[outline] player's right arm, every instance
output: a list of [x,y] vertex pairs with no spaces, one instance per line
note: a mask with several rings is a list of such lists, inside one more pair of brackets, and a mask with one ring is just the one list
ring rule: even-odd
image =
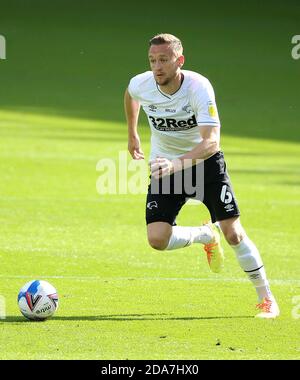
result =
[[144,154],[141,148],[140,139],[137,130],[138,124],[138,120],[140,108],[140,103],[136,100],[131,97],[127,88],[124,97],[124,105],[127,122],[128,128],[128,149],[133,159],[137,160],[144,159]]

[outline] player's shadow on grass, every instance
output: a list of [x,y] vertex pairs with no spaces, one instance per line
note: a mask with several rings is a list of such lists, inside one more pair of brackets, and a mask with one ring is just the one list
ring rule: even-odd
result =
[[[250,315],[222,316],[197,316],[193,317],[189,316],[171,316],[167,314],[116,314],[112,315],[106,315],[84,316],[54,316],[48,320],[71,321],[148,321],[165,320],[174,321],[178,320],[180,321],[203,320],[226,319],[237,319],[254,318]],[[8,316],[4,319],[0,320],[0,322],[17,323],[25,323],[32,322],[21,316]]]

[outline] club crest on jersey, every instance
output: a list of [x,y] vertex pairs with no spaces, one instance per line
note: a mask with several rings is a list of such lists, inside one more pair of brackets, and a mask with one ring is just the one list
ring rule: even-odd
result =
[[186,112],[187,113],[191,113],[192,112],[192,108],[191,108],[190,104],[185,105],[183,108],[182,106],[182,110]]
[[194,114],[191,118],[178,120],[173,118],[156,118],[152,116],[148,116],[151,123],[154,128],[161,131],[178,131],[187,130],[192,128],[198,125],[197,122],[196,117]]

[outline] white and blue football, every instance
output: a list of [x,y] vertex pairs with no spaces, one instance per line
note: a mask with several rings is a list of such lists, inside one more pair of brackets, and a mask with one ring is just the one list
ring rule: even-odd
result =
[[25,284],[21,289],[18,295],[18,305],[22,314],[27,318],[31,320],[44,320],[52,316],[55,312],[58,307],[58,297],[56,289],[49,283],[45,281],[41,280],[34,280]]

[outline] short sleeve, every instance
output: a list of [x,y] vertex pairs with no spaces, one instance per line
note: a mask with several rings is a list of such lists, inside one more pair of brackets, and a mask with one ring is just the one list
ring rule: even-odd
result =
[[207,79],[202,86],[194,90],[193,96],[193,100],[195,107],[196,118],[198,125],[205,125],[220,126],[220,122],[213,88],[210,82]]
[[128,91],[131,97],[136,100],[139,100],[138,87],[138,82],[136,77],[133,77],[130,81],[128,87]]

